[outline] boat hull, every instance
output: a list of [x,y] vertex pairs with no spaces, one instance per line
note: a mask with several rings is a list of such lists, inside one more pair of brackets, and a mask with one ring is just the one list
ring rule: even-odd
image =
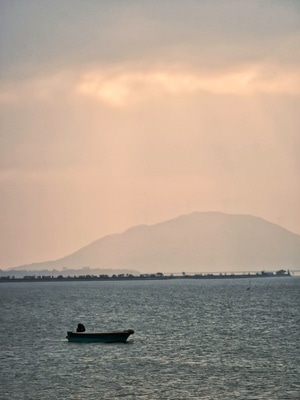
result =
[[66,338],[71,342],[90,343],[94,342],[111,343],[117,343],[115,342],[125,343],[130,335],[134,333],[133,329],[128,329],[128,330],[112,332],[95,332],[91,333],[85,332],[72,332],[68,331]]

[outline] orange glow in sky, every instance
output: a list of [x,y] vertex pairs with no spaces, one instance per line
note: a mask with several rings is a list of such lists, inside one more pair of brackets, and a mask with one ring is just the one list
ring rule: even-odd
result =
[[0,269],[62,257],[103,236],[119,232],[138,224],[152,224],[194,211],[221,211],[256,215],[300,234],[300,144],[299,103],[300,89],[299,66],[299,5],[291,1],[281,2],[265,1],[263,8],[260,1],[220,1],[217,6],[212,2],[179,1],[154,3],[143,1],[125,1],[117,6],[111,2],[76,2],[67,13],[61,13],[61,2],[52,2],[45,8],[42,3],[17,1],[2,3],[0,15],[0,120],[1,124],[0,147]]

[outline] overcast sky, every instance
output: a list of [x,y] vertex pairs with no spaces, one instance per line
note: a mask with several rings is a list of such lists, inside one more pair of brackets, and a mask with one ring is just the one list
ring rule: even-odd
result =
[[137,224],[152,224],[194,211],[219,211],[256,215],[300,234],[300,109],[300,2],[296,0],[187,0],[183,1],[109,0],[0,0],[0,124],[0,268],[60,258],[105,235],[120,232]]

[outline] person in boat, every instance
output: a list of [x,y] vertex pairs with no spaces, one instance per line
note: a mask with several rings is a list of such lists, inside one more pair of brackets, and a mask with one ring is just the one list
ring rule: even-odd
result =
[[85,326],[83,324],[79,323],[77,327],[77,330],[75,331],[80,332],[85,332]]

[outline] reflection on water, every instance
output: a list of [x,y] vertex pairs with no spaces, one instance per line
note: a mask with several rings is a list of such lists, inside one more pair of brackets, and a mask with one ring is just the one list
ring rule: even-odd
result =
[[[129,399],[299,399],[300,354],[299,349],[299,296],[300,278],[273,278],[269,279],[253,279],[250,291],[246,280],[195,281],[191,280],[124,282],[67,282],[1,283],[0,288],[1,316],[1,399],[113,399],[119,397]],[[115,330],[133,328],[135,333],[126,344],[90,344],[70,343],[65,340],[66,330],[74,330],[79,322],[83,322],[88,330]]]

